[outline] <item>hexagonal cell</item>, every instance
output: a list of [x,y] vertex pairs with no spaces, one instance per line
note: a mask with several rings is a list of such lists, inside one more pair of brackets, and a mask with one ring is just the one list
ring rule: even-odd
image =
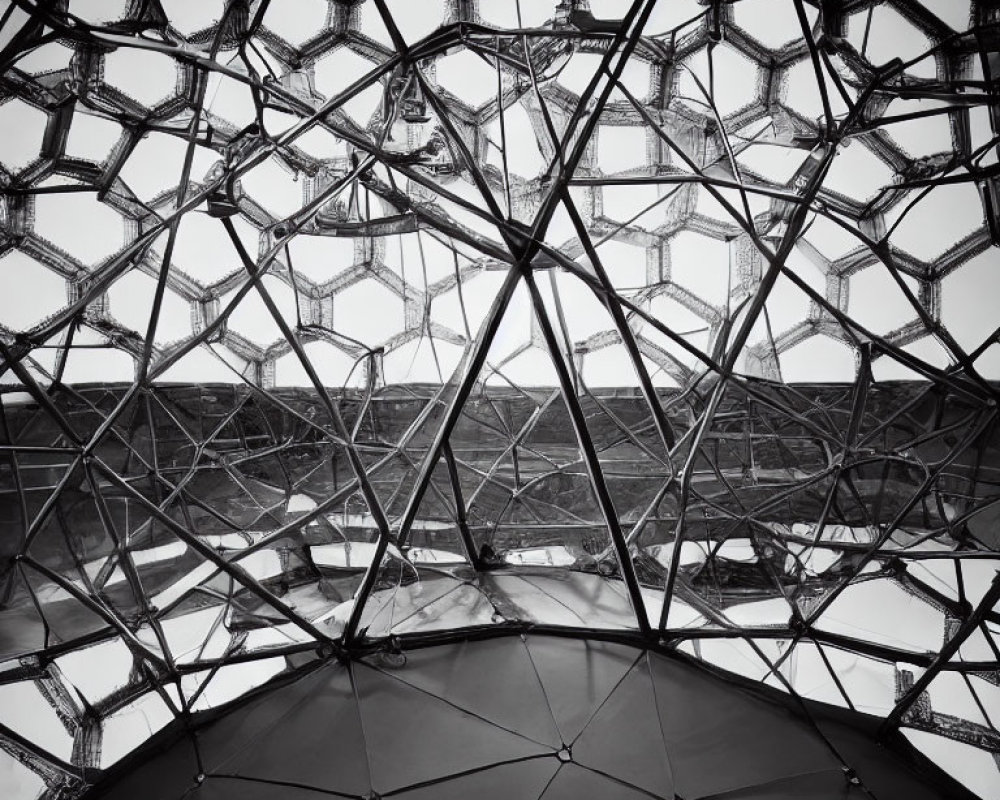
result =
[[[808,56],[804,57],[789,67],[785,73],[784,91],[786,104],[799,113],[811,119],[819,119],[824,113],[821,94],[812,62]],[[849,111],[833,78],[824,71],[822,75],[832,113],[836,117],[842,116]],[[851,98],[857,93],[849,86],[843,86]],[[831,61],[836,65],[840,59],[831,56]]]
[[[728,45],[723,44],[711,49],[701,48],[694,54],[684,59],[678,86],[678,90],[684,101],[703,113],[710,113],[710,100],[714,104],[720,116],[725,117],[747,106],[758,99],[758,66],[745,56]],[[715,82],[713,87],[710,77],[709,60],[711,56]]]
[[504,169],[503,144],[506,140],[506,166],[508,171],[528,178],[537,176],[548,164],[542,154],[530,116],[522,103],[518,102],[504,109],[503,130],[502,132],[499,115],[493,118],[486,127],[486,135],[492,144],[487,152],[487,163],[500,170]]
[[256,111],[252,94],[248,85],[229,77],[217,73],[213,73],[208,76],[205,110],[215,116],[223,118],[240,130],[256,120]]
[[[365,372],[363,363],[355,365],[355,359],[333,345],[324,341],[313,341],[305,344],[303,348],[312,367],[324,387],[338,389],[346,384],[352,386],[360,386],[364,379]],[[296,386],[313,388],[313,384],[300,360],[294,352],[290,352],[275,361],[275,382],[277,386]]]
[[[908,300],[886,267],[880,264],[876,264],[850,276],[849,281],[849,295],[847,313],[860,324],[868,328],[877,334],[883,335],[898,328],[917,317],[917,311]],[[919,297],[919,285],[916,280],[903,274],[901,279],[915,297]]]
[[710,304],[719,307],[725,306],[730,284],[730,247],[728,243],[690,231],[683,231],[669,240],[671,280]]
[[[558,82],[568,89],[581,97],[596,73],[600,70],[604,55],[597,53],[588,53],[576,51],[559,72]],[[622,85],[639,101],[645,99],[650,90],[650,64],[634,57],[627,62],[620,79]],[[627,102],[625,95],[616,88],[610,95],[610,100]],[[602,78],[596,86],[595,93],[600,93],[603,89],[606,78]]]
[[982,167],[997,163],[997,154],[995,148],[987,147],[993,139],[993,134],[990,108],[984,105],[969,109],[969,118],[972,150],[984,152],[983,160],[979,162]]
[[[181,177],[188,144],[183,138],[163,133],[148,133],[135,147],[119,175],[140,199],[148,201],[177,187]],[[196,144],[192,167],[192,176],[205,174],[218,159],[218,153]]]
[[301,118],[297,115],[269,108],[264,110],[262,115],[264,128],[269,136],[273,137],[277,137],[285,134],[288,130],[301,121]]
[[[345,46],[340,46],[315,63],[315,88],[328,99],[334,98],[362,76],[371,71],[377,65]],[[342,110],[358,123],[363,125],[367,123],[383,99],[383,84],[377,81],[343,104]]]
[[[651,89],[651,65],[634,54],[627,62],[620,76],[620,82],[635,99],[642,102],[649,96]],[[616,87],[611,93],[609,97],[610,102],[629,102],[626,96]]]
[[109,346],[106,338],[87,328],[81,328],[75,336],[64,366],[62,381],[67,384],[126,382],[132,381],[135,376],[135,359],[128,352]]
[[[647,284],[647,253],[645,247],[614,240],[608,240],[595,249],[614,289],[624,294],[644,288]],[[588,260],[586,256],[582,256],[579,260],[582,264]]]
[[832,221],[826,217],[817,215],[810,220],[808,227],[801,237],[814,247],[823,256],[829,260],[835,260],[846,254],[855,250],[862,246],[862,242],[848,230]]
[[[936,186],[919,200],[905,215],[890,237],[892,243],[919,258],[929,260],[945,255],[956,242],[984,225],[984,212],[979,194],[974,184],[970,182]],[[897,216],[916,195],[912,192],[892,210],[890,219],[895,220]]]
[[499,289],[506,277],[506,272],[500,271],[478,272],[466,279],[460,287],[456,286],[433,298],[431,308],[431,320],[447,327],[458,334],[473,337],[477,334]]
[[597,134],[597,166],[605,175],[647,165],[647,130],[641,126],[622,126],[600,125]]
[[173,59],[166,55],[136,48],[121,48],[105,56],[103,80],[146,106],[153,106],[175,94],[177,90],[178,77],[177,68]]
[[971,16],[971,0],[922,0],[922,5],[951,27],[955,31],[961,32],[969,28]]
[[[284,336],[257,289],[253,287],[236,307],[228,319],[227,328],[263,348],[283,340]],[[282,319],[294,331],[297,325],[297,310],[295,294],[291,288],[276,277],[269,275],[262,278],[262,284],[272,299]],[[222,298],[222,309],[232,300],[232,293]]]
[[318,284],[324,283],[351,268],[355,264],[356,244],[355,240],[345,238],[297,235],[289,244],[293,269],[297,275],[302,275]]
[[67,304],[67,288],[65,279],[20,251],[14,250],[0,258],[0,280],[5,288],[0,294],[0,324],[16,331],[26,331]]
[[124,241],[124,221],[116,211],[95,199],[93,192],[63,193],[40,194],[35,197],[35,233],[61,248],[86,265],[93,265],[121,249]]
[[[736,220],[731,212],[704,187],[697,191],[696,213],[727,224],[733,224]],[[715,190],[730,206],[736,210],[739,220],[743,220],[745,215],[744,209],[744,199],[737,190],[724,188]],[[751,219],[770,210],[770,200],[762,194],[751,192],[747,192],[746,201],[750,209]]]
[[39,157],[44,134],[48,118],[46,114],[19,99],[12,99],[0,105],[0,127],[5,133],[3,150],[0,154],[0,163],[13,173],[18,172]]
[[816,334],[779,355],[782,379],[789,383],[831,382],[852,382],[856,375],[856,362],[854,350],[845,343],[820,334]]
[[462,50],[440,58],[436,63],[436,77],[439,85],[466,104],[472,107],[478,107],[491,100],[495,100],[497,96],[498,82],[495,65],[470,50]]
[[657,388],[676,388],[680,385],[675,377],[668,370],[670,367],[666,364],[660,364],[643,355],[641,359],[649,375],[652,385]]
[[[910,120],[882,125],[881,130],[889,135],[896,144],[903,148],[906,153],[917,158],[944,152],[951,152],[953,148],[952,134],[948,115],[939,113],[933,115]],[[918,100],[896,99],[890,103],[884,114],[889,117],[929,111],[943,108],[946,104],[931,100]]]
[[360,12],[359,23],[356,28],[362,34],[389,48],[394,50],[394,44],[377,6],[372,0],[363,0],[360,4]]
[[276,218],[281,219],[293,214],[303,206],[303,185],[298,179],[298,174],[290,172],[287,166],[273,156],[242,175],[240,181],[243,191]]
[[[150,320],[157,282],[155,278],[134,269],[117,280],[108,290],[109,314],[123,325],[145,337]],[[190,303],[170,289],[169,284],[164,293],[154,341],[157,345],[182,339],[192,335]]]
[[496,372],[491,374],[484,368],[485,383],[489,386],[508,386],[512,383],[520,387],[550,387],[559,385],[559,380],[549,353],[541,347],[532,346],[508,361],[502,363],[491,358],[487,360],[489,365],[496,368]]
[[[559,72],[558,82],[567,89],[581,96],[601,67],[602,57],[595,53],[575,52]],[[595,91],[599,92],[602,86],[599,82]]]
[[403,300],[384,285],[371,278],[367,278],[349,286],[334,296],[333,328],[336,332],[371,347],[382,345],[392,336],[404,330],[406,326]]
[[66,156],[88,159],[97,162],[103,162],[122,135],[122,127],[114,121],[91,114],[85,113],[78,107],[74,114],[65,149]]
[[[211,382],[234,383],[238,380],[213,353],[213,349],[206,345],[201,345],[187,353],[163,373],[155,377],[154,382],[158,384],[171,383],[207,383]],[[222,351],[226,349],[215,346],[215,350]],[[252,375],[252,369],[248,370]]]
[[[805,292],[785,276],[781,275],[777,280],[769,296],[767,307],[773,330],[775,334],[788,329],[807,318],[812,300]],[[786,259],[785,266],[822,297],[826,295],[826,276],[796,247]]]
[[576,344],[601,331],[614,329],[614,323],[608,311],[590,288],[580,279],[566,272],[560,270],[545,276],[539,275],[537,282],[539,292],[542,297],[548,317],[557,335],[561,341],[559,314],[552,287],[550,275],[554,275],[558,296],[570,341]]
[[618,344],[588,353],[583,357],[582,374],[583,382],[590,388],[631,386],[638,385],[638,377],[624,345]]
[[546,3],[524,3],[517,0],[479,0],[479,14],[483,24],[505,28],[534,27],[540,26],[552,17],[553,8]]
[[443,340],[425,336],[412,340],[386,353],[383,360],[384,379],[387,384],[408,383],[445,383],[449,380],[461,361],[464,351],[462,347]]
[[[50,346],[46,349],[37,348],[26,358],[21,362],[28,370],[31,375],[44,387],[50,386],[56,369],[56,362],[58,350],[56,346],[65,343],[65,333],[60,337],[53,337],[46,343]],[[21,380],[9,369],[0,380],[3,384],[14,385],[21,385]]]
[[[750,345],[764,344],[770,349],[772,340],[777,341],[782,334],[796,327],[808,319],[812,299],[785,275],[779,275],[769,294],[765,305],[766,315],[762,313],[757,319],[748,339]],[[767,327],[770,322],[770,333]]]
[[280,0],[269,4],[263,25],[293,46],[297,47],[321,33],[326,27],[331,6],[325,0]]
[[[927,336],[900,348],[904,351],[920,359],[931,366],[940,369],[944,369],[950,366],[951,360],[947,352],[942,345],[931,336]],[[886,354],[875,359],[872,364],[873,377],[878,381],[899,380],[928,380],[925,376],[903,364],[890,355]]]
[[[876,67],[898,58],[907,62],[925,53],[931,46],[931,41],[899,12],[887,5],[877,5],[870,10],[867,6],[848,18],[848,41]],[[930,57],[921,60],[908,69],[907,73],[916,77],[932,79],[937,77],[934,59]],[[864,46],[867,29],[867,47]]]
[[458,255],[435,236],[428,233],[417,232],[384,238],[385,246],[382,258],[383,262],[409,285],[422,291],[431,285],[444,278],[455,274],[456,264],[459,270],[468,265],[469,261],[465,256]]
[[[667,3],[659,2],[654,5],[643,31],[646,36],[659,35],[683,28],[687,32],[692,31],[697,18],[703,17],[706,11],[699,0],[672,0]],[[621,19],[627,11],[628,6],[616,0],[591,0],[590,7],[595,16],[600,19]]]
[[893,181],[895,176],[893,170],[880,159],[860,141],[853,141],[850,145],[839,149],[824,180],[823,186],[860,202],[868,200]]
[[410,0],[386,0],[386,6],[404,39],[409,45],[423,38],[438,28],[444,20],[445,12],[445,6],[442,0],[427,0],[427,2],[415,3]]
[[[661,293],[650,302],[649,313],[663,325],[703,353],[708,351],[710,339],[709,323],[672,298]],[[641,336],[661,348],[683,364],[690,365],[700,362],[696,356],[671,338],[643,320],[637,325]]]
[[974,350],[1000,325],[996,312],[996,298],[1000,296],[1000,266],[993,251],[985,251],[941,280],[941,319],[948,331],[966,352]]
[[[734,5],[735,23],[751,36],[769,48],[776,50],[786,43],[801,39],[803,34],[794,5],[781,0],[745,0]],[[811,29],[818,15],[817,9],[804,4],[808,24]]]
[[[524,345],[531,341],[533,331],[534,317],[530,295],[523,281],[517,286],[504,312],[488,354],[488,362],[495,365],[500,363]],[[477,328],[472,328],[474,335]],[[485,276],[476,280],[484,280]],[[468,298],[468,292],[464,295]]]
[[[243,271],[244,267],[234,246],[220,220],[210,217],[203,206],[184,215],[179,224],[172,256],[172,268],[181,270],[204,285],[208,285],[235,271]],[[259,232],[241,217],[232,217],[231,221],[239,239],[250,257],[256,260],[258,253]],[[155,249],[162,256],[167,240],[165,233],[156,240]]]
[[[545,241],[551,246],[558,248],[562,246],[577,246],[579,241],[577,230],[564,202],[560,202],[556,207],[545,232]],[[570,197],[579,214],[583,215],[588,211],[593,211],[594,199],[598,191],[590,187],[571,186],[569,190]],[[533,220],[528,219],[525,224],[529,224]]]
[[215,24],[222,16],[225,0],[206,0],[196,3],[192,3],[188,0],[160,0],[162,6],[170,21],[171,26],[185,36],[195,33]]
[[[214,343],[210,346],[204,345],[195,349],[193,357],[192,366],[203,364],[206,371],[213,368],[216,376],[204,379],[225,383],[234,383],[239,382],[241,376],[254,383],[258,382],[260,375],[258,371],[260,365],[236,353],[228,347],[222,344]],[[192,357],[185,355],[184,360]],[[210,365],[214,361],[214,368]],[[185,367],[181,369],[190,369]]]
[[[797,148],[761,142],[750,145],[741,151],[737,158],[739,164],[756,173],[764,178],[777,184],[786,184],[790,182],[799,168],[809,156],[807,151]],[[738,207],[742,208],[742,200]]]
[[348,154],[346,142],[319,126],[314,126],[307,131],[299,135],[293,140],[292,145],[302,150],[308,155],[318,159],[330,159],[347,158]]
[[[448,184],[448,190],[466,202],[462,204],[440,197],[436,198],[436,203],[459,223],[468,227],[477,233],[499,243],[501,238],[495,225],[491,220],[491,213],[483,194],[471,181],[463,177]],[[505,202],[500,191],[493,190],[492,195],[495,201],[502,206]],[[468,205],[478,209],[483,213],[479,214],[467,209]]]
[[17,68],[29,73],[36,74],[54,71],[68,68],[70,61],[74,54],[74,50],[58,42],[50,42],[25,53],[15,62]]
[[610,219],[621,222],[628,222],[632,225],[650,230],[662,224],[665,204],[659,202],[666,192],[666,188],[661,184],[637,184],[635,185],[608,185],[600,187],[604,215]]

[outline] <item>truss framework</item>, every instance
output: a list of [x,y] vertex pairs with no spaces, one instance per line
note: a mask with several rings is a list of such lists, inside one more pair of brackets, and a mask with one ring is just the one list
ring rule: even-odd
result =
[[[0,555],[0,688],[24,708],[41,702],[63,730],[41,745],[0,714],[0,745],[49,796],[78,792],[138,742],[125,721],[139,713],[161,725],[226,701],[319,650],[327,656],[398,647],[433,632],[537,627],[621,634],[652,646],[678,650],[790,692],[884,717],[884,727],[946,738],[977,765],[1000,754],[997,411],[1000,333],[986,297],[1000,289],[997,82],[1000,5],[972,2],[962,25],[940,19],[951,5],[889,2],[690,3],[690,16],[641,0],[612,20],[596,4],[440,3],[328,3],[230,2],[203,20],[168,17],[157,0],[130,0],[114,19],[64,4],[16,0],[0,18],[0,125],[24,132],[1,156],[0,250],[10,292],[0,324],[3,528]],[[106,684],[87,686],[85,664],[107,663]]]

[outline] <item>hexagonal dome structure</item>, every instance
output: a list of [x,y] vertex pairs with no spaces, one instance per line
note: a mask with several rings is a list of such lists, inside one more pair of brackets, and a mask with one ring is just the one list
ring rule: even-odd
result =
[[1000,0],[56,0],[13,0],[0,13],[0,795],[18,800],[96,798],[532,797],[711,798],[1000,798],[1000,166]]

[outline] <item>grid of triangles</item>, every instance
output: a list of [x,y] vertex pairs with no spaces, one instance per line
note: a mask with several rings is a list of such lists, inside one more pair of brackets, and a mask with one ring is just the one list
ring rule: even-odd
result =
[[218,3],[17,0],[0,15],[0,357],[0,776],[22,796],[79,789],[164,724],[240,696],[320,645],[329,654],[472,627],[613,629],[808,697],[879,715],[980,793],[996,785],[1000,735],[998,387],[1000,243],[1000,4],[996,0],[569,2],[501,0],[233,0]]

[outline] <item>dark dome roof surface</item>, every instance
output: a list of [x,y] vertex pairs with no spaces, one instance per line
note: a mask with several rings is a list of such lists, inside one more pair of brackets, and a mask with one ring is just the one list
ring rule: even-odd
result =
[[383,652],[355,662],[317,661],[286,685],[271,689],[168,744],[149,748],[149,757],[95,788],[87,797],[123,800],[141,795],[151,800],[248,798],[397,797],[406,800],[603,797],[623,800],[691,798],[767,799],[896,797],[917,800],[960,796],[964,793],[932,770],[920,772],[891,748],[878,746],[860,719],[807,716],[727,683],[679,660],[615,642],[532,635],[461,641],[408,650],[404,656]]

